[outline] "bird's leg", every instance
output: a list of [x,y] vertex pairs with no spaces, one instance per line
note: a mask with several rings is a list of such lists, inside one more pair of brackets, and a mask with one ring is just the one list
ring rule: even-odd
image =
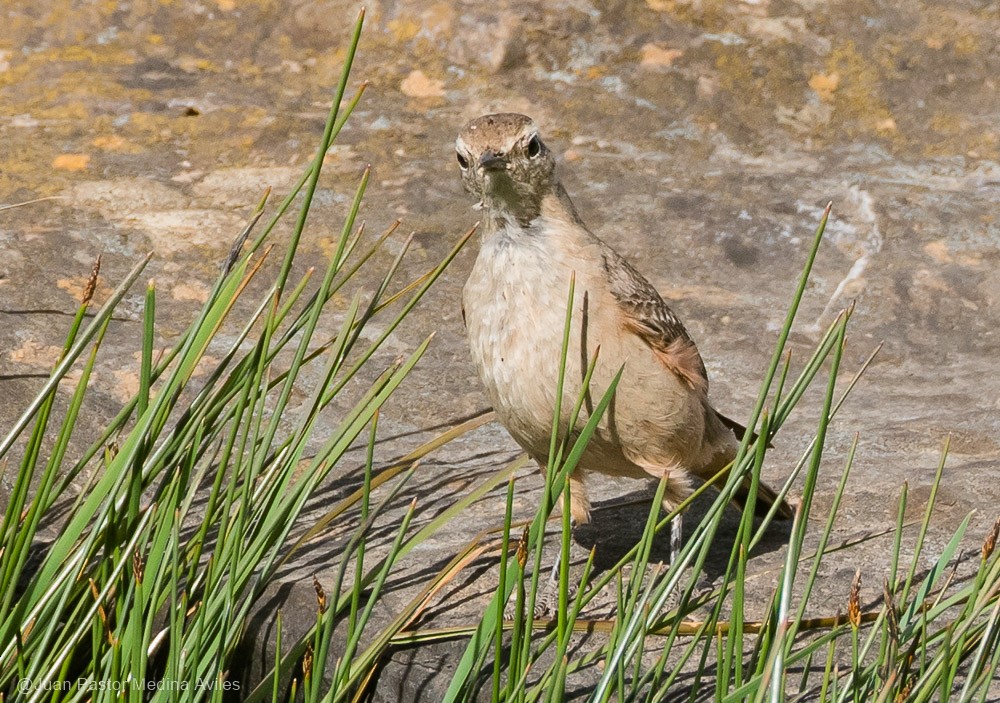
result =
[[[682,543],[683,523],[682,513],[678,513],[670,522],[670,565],[673,566],[679,562]],[[667,600],[665,606],[666,610],[672,610],[678,607],[681,590],[676,585],[667,596]]]
[[[535,604],[534,613],[535,617],[544,617],[550,615],[557,607],[560,581],[562,554],[561,547],[557,552],[545,586]],[[575,586],[570,582],[569,587],[569,595],[571,599],[575,596]],[[575,528],[576,521],[571,519],[570,524],[571,535]]]
[[[584,477],[581,472],[574,472],[569,476],[570,502],[570,532],[571,536],[578,525],[589,523],[591,506],[587,494]],[[553,612],[558,600],[562,552],[560,548],[549,574],[548,581],[541,594],[540,599],[536,601],[535,613],[536,617],[543,617]],[[571,598],[575,596],[576,587],[571,582],[569,586]]]
[[562,555],[562,550],[560,549],[557,553],[556,557],[549,574],[549,583],[558,587]]
[[670,565],[676,564],[680,556],[682,538],[683,522],[682,513],[678,513],[670,522]]
[[[561,548],[556,551],[556,558],[549,572],[548,578],[539,583],[539,592],[535,602],[533,613],[536,618],[546,617],[552,613],[557,606],[561,568],[562,552]],[[514,604],[509,602],[504,611],[504,619],[513,620],[515,616]],[[569,588],[569,594],[571,598],[575,596],[576,588],[571,582]],[[570,529],[575,529],[575,521],[571,520]]]

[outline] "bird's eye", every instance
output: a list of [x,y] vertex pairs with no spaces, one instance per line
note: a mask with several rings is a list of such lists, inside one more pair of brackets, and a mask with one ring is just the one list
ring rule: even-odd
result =
[[456,152],[457,160],[462,170],[468,169],[469,162],[465,156],[460,152]]
[[540,154],[541,150],[541,143],[537,135],[534,135],[529,141],[527,145],[527,153],[530,158],[535,158]]

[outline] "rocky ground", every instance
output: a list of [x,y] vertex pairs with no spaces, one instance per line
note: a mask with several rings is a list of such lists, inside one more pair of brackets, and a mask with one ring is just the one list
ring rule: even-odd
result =
[[[856,299],[846,370],[855,370],[880,340],[886,345],[828,437],[829,470],[820,477],[817,504],[826,507],[853,434],[860,433],[858,456],[835,534],[844,540],[891,526],[901,485],[908,482],[913,517],[920,515],[946,437],[951,448],[930,540],[939,546],[966,513],[977,510],[969,534],[983,536],[1000,506],[1000,376],[997,365],[1000,318],[1000,90],[1000,5],[982,0],[897,3],[886,0],[718,0],[429,2],[384,0],[371,3],[352,85],[371,84],[326,164],[312,224],[302,247],[303,265],[324,260],[365,163],[374,171],[362,216],[375,231],[400,218],[415,237],[408,276],[439,260],[477,217],[459,186],[452,142],[464,121],[490,110],[532,114],[561,158],[565,182],[590,228],[634,260],[686,321],[708,364],[716,405],[737,418],[750,407],[822,207],[832,199],[834,214],[791,347],[800,359],[840,309]],[[312,157],[357,7],[341,0],[13,2],[4,4],[0,53],[0,203],[46,200],[0,213],[0,427],[8,427],[48,373],[95,256],[104,254],[103,295],[148,250],[160,292],[160,336],[169,345],[207,294],[220,262],[265,185],[284,192]],[[385,459],[417,445],[434,427],[487,406],[467,356],[457,299],[475,253],[470,246],[388,345],[388,359],[437,331],[430,353],[384,415]],[[501,429],[487,425],[439,455],[415,479],[426,517],[514,456],[517,449]],[[140,286],[113,327],[81,434],[97,429],[137,387]],[[386,700],[433,699],[457,644],[400,653],[383,673],[379,690]],[[867,599],[878,597],[889,543],[887,536],[828,559],[818,602],[843,603],[855,568],[865,569]],[[279,603],[314,598],[311,580],[337,552],[333,539],[315,546],[306,562],[286,572],[257,622],[263,633]],[[410,574],[447,559],[485,521],[499,521],[500,496],[490,496],[443,539],[408,558]],[[779,480],[807,442],[818,411],[813,402],[786,426],[766,472]],[[461,621],[491,588],[484,569],[437,607],[432,622]],[[529,512],[538,480],[527,470],[518,492],[518,511]],[[626,527],[644,517],[641,506],[608,514]],[[781,545],[755,559],[760,574],[781,561]],[[610,486],[597,503],[613,501],[634,486]],[[597,527],[580,540],[615,548]],[[395,598],[406,599],[411,579],[400,577]],[[2,477],[0,502],[11,487]]]

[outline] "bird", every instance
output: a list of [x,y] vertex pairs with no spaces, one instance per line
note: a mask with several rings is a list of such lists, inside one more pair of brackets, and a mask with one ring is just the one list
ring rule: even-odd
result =
[[[621,375],[611,403],[569,478],[571,517],[575,526],[589,522],[591,506],[587,491],[587,475],[664,480],[663,507],[671,511],[693,492],[695,482],[709,480],[731,465],[746,429],[714,408],[709,399],[708,373],[692,336],[655,288],[631,263],[586,227],[560,180],[556,160],[531,117],[513,113],[486,114],[467,123],[456,138],[456,155],[464,189],[479,201],[481,237],[479,251],[462,293],[462,309],[471,355],[497,418],[515,440],[544,470],[550,449],[571,279],[575,281],[559,423],[560,437],[582,430],[593,404],[588,402],[571,428],[572,411],[581,394],[600,399],[620,369]],[[761,515],[777,502],[777,517],[791,518],[793,508],[771,488],[760,481],[755,509]],[[671,524],[671,561],[680,550],[682,523],[680,513]],[[584,376],[596,352],[596,362],[588,389],[583,388]],[[748,499],[749,479],[737,490],[736,501]]]

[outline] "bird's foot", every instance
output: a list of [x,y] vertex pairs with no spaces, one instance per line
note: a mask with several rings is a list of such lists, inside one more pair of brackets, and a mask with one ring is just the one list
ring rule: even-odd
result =
[[[551,617],[557,610],[559,603],[559,570],[557,561],[555,566],[551,571],[549,576],[543,583],[539,583],[539,590],[534,601],[533,618],[542,618]],[[516,602],[512,599],[504,609],[504,620],[514,620],[517,613]],[[570,600],[576,597],[577,585],[571,582],[568,585],[568,596]]]
[[[549,617],[555,613],[559,605],[559,582],[557,573],[553,573],[547,581],[536,599],[534,610],[534,617],[541,618]],[[571,582],[568,586],[568,596],[570,600],[575,598],[577,590],[577,586]]]

